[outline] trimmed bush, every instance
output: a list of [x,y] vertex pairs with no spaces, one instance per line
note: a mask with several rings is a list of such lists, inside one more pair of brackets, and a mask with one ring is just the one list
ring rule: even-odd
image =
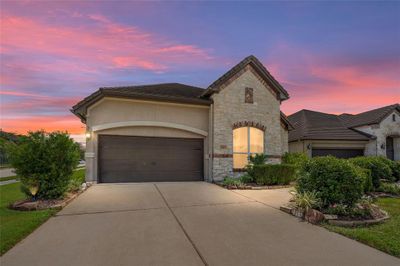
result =
[[292,164],[296,166],[300,169],[301,169],[304,164],[309,160],[308,156],[304,153],[290,153],[286,152],[283,156],[282,159],[282,163],[287,164]]
[[253,171],[255,182],[260,185],[286,185],[295,179],[296,172],[296,168],[294,165],[284,164],[265,164],[261,165],[253,165]]
[[362,197],[364,188],[364,182],[360,169],[356,167],[346,160],[336,158],[332,156],[327,156],[325,157],[317,157],[310,160],[304,165],[303,173],[299,177],[297,181],[297,190],[301,193],[315,191],[321,202],[321,207],[324,208],[337,204],[343,204],[347,206],[353,206]]
[[243,174],[242,176],[240,176],[239,180],[243,183],[245,184],[254,182],[254,179],[247,173]]
[[364,193],[367,193],[373,191],[373,184],[372,180],[371,171],[368,169],[362,168],[355,165],[353,166],[356,168],[358,175],[362,178],[363,182],[363,187]]
[[380,187],[376,190],[378,191],[400,196],[400,186],[396,184],[392,183],[382,183]]
[[395,182],[395,181],[399,180],[400,176],[400,162],[396,161],[393,161],[382,156],[378,156],[377,158],[379,159],[391,169],[392,173],[392,174],[390,177],[384,178],[391,182]]
[[381,183],[380,179],[388,179],[388,180],[392,179],[392,171],[390,167],[387,163],[386,164],[382,158],[383,157],[355,157],[357,158],[353,158],[349,159],[350,162],[360,167],[367,169],[369,169],[371,172],[373,186],[375,189],[379,187]]
[[70,138],[67,133],[60,132],[46,133],[43,131],[30,132],[27,137],[23,138],[19,145],[12,145],[8,146],[11,165],[16,169],[15,172],[20,178],[22,184],[25,188],[24,190],[28,196],[34,196],[41,199],[54,199],[62,197],[68,188],[73,171],[78,164],[80,155],[79,152],[79,145]]

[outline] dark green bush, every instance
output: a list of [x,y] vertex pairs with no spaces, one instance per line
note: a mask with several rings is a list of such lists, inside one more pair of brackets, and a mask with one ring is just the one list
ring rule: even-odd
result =
[[376,189],[376,191],[383,192],[391,194],[400,196],[400,186],[394,183],[382,183],[380,187]]
[[241,176],[240,176],[239,180],[243,183],[245,184],[254,182],[253,176],[252,178],[249,174],[246,173],[244,174]]
[[297,180],[297,190],[301,193],[315,191],[321,201],[321,207],[326,208],[335,204],[343,204],[348,206],[352,206],[360,199],[363,194],[364,186],[363,178],[361,177],[360,170],[346,160],[337,158],[330,156],[318,157],[312,159],[305,163],[303,172]]
[[384,178],[391,182],[395,182],[395,181],[399,180],[400,176],[400,162],[396,161],[393,161],[382,156],[380,156],[376,157],[380,160],[390,168],[392,172],[392,175],[389,177]]
[[369,169],[362,168],[358,166],[354,165],[357,171],[357,174],[362,178],[363,182],[363,187],[364,193],[367,193],[373,191],[373,186],[371,172]]
[[72,140],[66,133],[59,132],[47,133],[43,131],[31,132],[17,145],[12,145],[8,146],[10,162],[15,169],[16,174],[19,176],[23,186],[29,189],[37,187],[38,191],[35,198],[48,199],[53,199],[62,197],[68,187],[74,168],[78,165],[79,159],[79,145]]
[[392,171],[390,167],[387,163],[386,164],[382,158],[383,157],[355,157],[357,158],[352,158],[348,160],[355,165],[356,165],[363,168],[368,169],[371,171],[372,180],[374,189],[379,187],[381,182],[380,179],[392,179]]
[[283,156],[282,159],[282,163],[287,164],[292,164],[296,166],[300,170],[301,170],[304,164],[309,160],[308,156],[304,153],[290,153],[286,152]]
[[231,177],[224,177],[224,179],[222,183],[225,186],[242,186],[243,184],[240,179]]
[[284,164],[265,164],[261,165],[254,165],[253,167],[254,179],[257,184],[262,185],[286,185],[295,179],[296,172],[296,168],[294,165]]
[[267,155],[260,153],[261,154],[250,155],[249,159],[249,163],[250,164],[246,165],[246,171],[248,175],[252,177],[253,181],[254,179],[254,177],[253,166],[258,165],[264,165],[268,157]]

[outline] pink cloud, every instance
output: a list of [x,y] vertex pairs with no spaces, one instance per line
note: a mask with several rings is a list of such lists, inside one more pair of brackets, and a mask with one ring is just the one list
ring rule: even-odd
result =
[[[293,47],[284,43],[276,46],[275,50],[270,52],[271,56],[264,60],[265,64],[269,70],[284,86],[290,93],[291,98],[282,105],[284,111],[289,114],[297,111],[301,109],[308,109],[334,113],[341,113],[345,112],[354,113],[361,112],[370,109],[392,104],[396,102],[400,99],[400,79],[397,72],[400,66],[400,62],[396,63],[379,60],[379,65],[364,64],[366,62],[358,62],[348,63],[343,59],[326,56],[322,56],[297,47]],[[385,71],[381,71],[380,66],[381,65]],[[393,67],[387,68],[388,64]]]
[[80,27],[56,26],[34,19],[6,15],[1,16],[1,41],[2,53],[9,53],[6,51],[38,53],[72,59],[78,65],[84,63],[102,67],[135,68],[153,71],[163,71],[172,67],[176,64],[193,65],[209,64],[213,57],[209,55],[209,51],[193,45],[176,43],[161,36],[144,31],[136,27],[116,23],[101,15],[82,15],[81,19],[86,21]]

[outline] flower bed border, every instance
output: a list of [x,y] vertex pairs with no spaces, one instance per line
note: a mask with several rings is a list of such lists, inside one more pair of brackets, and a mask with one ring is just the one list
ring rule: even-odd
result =
[[234,186],[228,186],[224,185],[220,182],[215,182],[216,185],[220,186],[229,190],[270,190],[275,189],[290,188],[294,186],[292,185],[281,185],[263,186],[254,186],[246,184],[246,185],[241,186],[237,186],[233,185]]
[[[88,189],[91,185],[91,183],[86,183],[85,189],[81,189],[77,192],[68,194],[64,199],[58,200],[44,200],[32,201],[28,199],[17,201],[10,205],[9,208],[14,210],[21,211],[33,211],[51,209],[61,209],[63,208],[82,193]],[[52,205],[51,202],[55,202]]]

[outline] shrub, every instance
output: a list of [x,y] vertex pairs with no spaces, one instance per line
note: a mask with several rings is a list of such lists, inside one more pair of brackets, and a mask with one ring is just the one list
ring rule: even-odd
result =
[[391,170],[391,176],[388,176],[384,178],[390,182],[395,182],[397,178],[398,173],[399,175],[398,171],[400,171],[400,169],[397,168],[400,167],[400,165],[398,161],[396,164],[396,162],[386,158],[387,157],[380,156],[376,157],[378,159],[383,163],[388,166]]
[[357,169],[357,174],[362,178],[363,182],[363,189],[364,193],[367,193],[372,191],[373,190],[373,186],[371,172],[369,169],[362,168],[355,165],[353,166]]
[[250,183],[254,182],[254,179],[248,174],[246,173],[242,175],[239,179],[242,183],[247,184],[245,183]]
[[400,181],[400,161],[391,161],[393,162],[392,166],[392,170],[395,181]]
[[381,157],[355,157],[357,158],[353,158],[349,159],[350,162],[360,167],[367,169],[369,169],[371,172],[373,187],[377,189],[380,185],[380,179],[391,179],[392,173],[392,171],[390,167],[383,161]]
[[36,197],[43,199],[54,199],[63,196],[68,187],[70,179],[74,169],[78,165],[79,159],[79,146],[65,133],[60,132],[46,133],[43,131],[29,132],[28,136],[22,139],[19,145],[12,145],[8,146],[11,165],[16,169],[15,172],[19,176],[23,186],[29,188],[34,187],[38,187]]
[[266,164],[262,165],[253,165],[254,178],[255,182],[260,185],[286,185],[295,179],[296,167],[292,165],[286,164]]
[[304,166],[303,172],[299,177],[297,181],[297,191],[301,193],[315,191],[318,197],[321,201],[321,207],[325,208],[335,204],[343,204],[348,206],[352,206],[360,199],[363,194],[363,180],[360,176],[360,171],[346,160],[337,158],[330,156],[324,157],[317,157],[310,160]]
[[400,195],[400,186],[396,184],[392,183],[382,183],[380,187],[377,189],[376,190],[380,192],[384,192],[390,194],[396,195]]
[[239,186],[243,185],[241,181],[239,179],[230,177],[225,177],[222,183],[225,186]]
[[296,206],[303,208],[306,210],[313,208],[316,208],[320,206],[320,200],[317,196],[317,193],[313,191],[312,192],[308,192],[306,191],[304,192],[297,192],[295,195],[294,200],[296,204]]
[[260,153],[261,154],[250,155],[249,159],[249,163],[250,164],[246,165],[246,171],[252,178],[254,181],[254,177],[253,166],[258,165],[264,165],[266,161],[268,158],[268,156],[264,154]]
[[295,165],[298,169],[300,171],[304,165],[309,159],[307,155],[304,153],[290,153],[286,152],[283,156],[282,159],[282,163],[287,164],[291,164]]

